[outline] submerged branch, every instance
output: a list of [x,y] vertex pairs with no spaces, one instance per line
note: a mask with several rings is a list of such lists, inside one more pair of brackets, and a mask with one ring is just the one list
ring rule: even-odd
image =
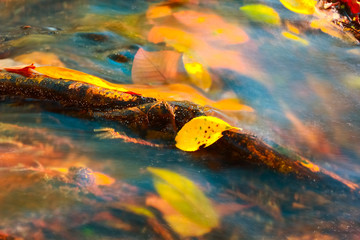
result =
[[[135,93],[118,91],[97,86],[82,82],[60,79],[55,79],[42,76],[27,77],[14,73],[0,72],[0,95],[50,101],[61,104],[62,110],[78,111],[83,112],[85,116],[104,119],[117,122],[127,127],[147,141],[158,139],[174,147],[174,140],[177,133],[185,124],[195,117],[206,115],[202,106],[186,101],[177,101],[171,102],[159,101],[155,98],[144,97]],[[290,155],[280,147],[273,147],[251,134],[238,130],[231,130],[223,132],[223,137],[215,144],[194,154],[212,154],[223,163],[237,165],[247,162],[253,165],[266,167],[283,174],[290,174],[302,178],[308,178],[312,180],[324,179],[334,181],[341,184],[351,190],[358,190],[358,185],[346,180],[335,174],[322,169],[304,158],[294,154]],[[155,144],[152,146],[161,146]]]

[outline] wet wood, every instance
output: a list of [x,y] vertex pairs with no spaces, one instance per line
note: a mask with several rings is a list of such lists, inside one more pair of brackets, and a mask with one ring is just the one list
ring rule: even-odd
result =
[[0,72],[0,94],[3,95],[37,99],[52,101],[57,102],[66,107],[72,107],[85,110],[99,110],[103,111],[113,109],[122,109],[157,101],[153,98],[147,98],[134,94],[105,89],[92,85],[69,80],[48,78],[43,76],[38,76],[31,78],[29,78],[16,74],[4,72]]

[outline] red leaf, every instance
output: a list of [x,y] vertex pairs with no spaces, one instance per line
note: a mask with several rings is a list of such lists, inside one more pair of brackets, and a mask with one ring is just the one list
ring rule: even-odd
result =
[[31,70],[35,69],[35,68],[34,64],[29,65],[24,67],[4,68],[6,71],[19,74],[24,76],[26,77],[30,77],[35,73]]

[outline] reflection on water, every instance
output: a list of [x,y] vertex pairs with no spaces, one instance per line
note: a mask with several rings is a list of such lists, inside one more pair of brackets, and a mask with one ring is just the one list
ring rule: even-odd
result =
[[[310,27],[311,16],[293,13],[276,1],[265,2],[279,14],[281,21],[274,25],[252,20],[239,9],[244,3],[237,1],[198,0],[192,1],[66,1],[14,0],[0,2],[0,57],[2,66],[36,63],[46,65],[64,66],[98,76],[113,82],[131,84],[168,84],[183,83],[192,85],[211,99],[237,98],[244,104],[253,108],[255,112],[226,112],[237,125],[253,132],[260,138],[271,140],[305,156],[324,168],[356,183],[360,183],[359,144],[360,139],[358,58],[360,50],[352,44],[328,35]],[[114,123],[73,117],[66,114],[45,111],[41,102],[3,98],[0,107],[0,189],[0,237],[7,234],[26,238],[43,239],[174,239],[189,237],[188,231],[202,239],[354,239],[358,236],[360,207],[357,194],[329,184],[298,180],[262,169],[247,166],[234,168],[210,162],[204,157],[166,148],[160,149],[115,139],[100,139],[93,130],[108,127],[126,131]],[[155,198],[157,191],[147,167],[165,168],[192,180],[211,201],[221,221],[214,229],[207,223],[200,226],[168,219],[174,209],[164,210],[160,197]],[[143,50],[145,64],[137,55],[139,48]],[[87,189],[88,181],[98,181],[95,187]],[[133,77],[134,68],[141,77]],[[198,208],[196,200],[190,207]],[[113,184],[106,184],[112,179],[117,181]]]

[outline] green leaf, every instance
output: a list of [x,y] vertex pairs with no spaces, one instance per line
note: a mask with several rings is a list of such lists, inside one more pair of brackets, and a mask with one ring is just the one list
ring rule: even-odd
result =
[[217,226],[219,222],[218,216],[210,201],[198,187],[190,180],[185,177],[166,169],[155,168],[149,167],[148,170],[155,176],[154,181],[154,185],[159,195],[181,214],[191,221],[205,228],[212,228]]
[[276,25],[280,25],[281,20],[279,14],[272,8],[266,5],[260,4],[250,4],[242,7],[240,7],[240,10],[248,17],[253,21],[269,24]]

